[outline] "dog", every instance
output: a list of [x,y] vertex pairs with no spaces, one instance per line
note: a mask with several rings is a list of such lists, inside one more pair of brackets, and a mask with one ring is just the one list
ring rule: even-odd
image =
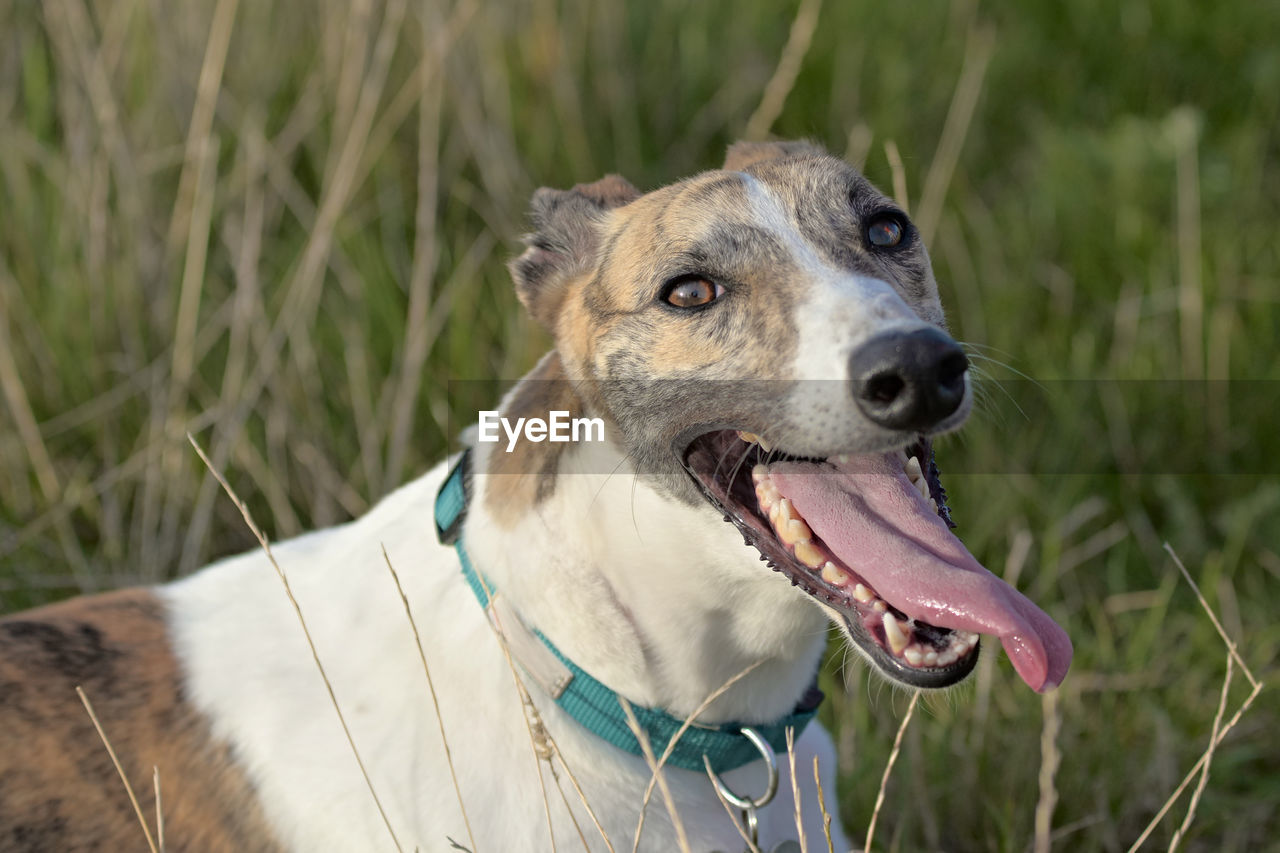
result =
[[[138,850],[143,831],[75,688],[83,688],[147,814],[153,814],[152,772],[159,776],[165,834],[171,849],[209,851],[448,850],[500,851],[631,848],[653,771],[644,749],[666,761],[639,835],[639,850],[738,851],[752,822],[762,851],[797,838],[795,787],[806,837],[824,849],[823,809],[837,850],[849,847],[838,820],[833,742],[813,717],[816,674],[832,623],[893,684],[943,689],[973,670],[981,634],[997,636],[1028,686],[1042,692],[1062,682],[1072,655],[1067,635],[1036,606],[980,566],[954,535],[931,440],[962,425],[973,400],[965,354],[947,331],[926,249],[907,215],[854,169],[805,141],[733,144],[724,166],[643,195],[620,176],[532,196],[533,232],[510,267],[519,299],[556,346],[505,396],[498,411],[507,436],[489,419],[465,451],[390,495],[359,520],[274,545],[333,698],[292,605],[263,550],[229,558],[167,585],[75,599],[0,620],[0,849],[11,850]],[[563,442],[565,418],[600,427]],[[757,803],[747,816],[720,800],[727,793]],[[777,766],[776,796],[761,797],[771,764]],[[782,743],[793,732],[796,781]]]

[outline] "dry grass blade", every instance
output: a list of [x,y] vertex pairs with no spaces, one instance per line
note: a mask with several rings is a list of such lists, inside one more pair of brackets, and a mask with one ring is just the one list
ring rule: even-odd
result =
[[[383,22],[375,44],[373,60],[362,87],[348,133],[343,136],[330,180],[325,181],[320,202],[305,219],[308,238],[285,288],[284,303],[263,344],[236,410],[237,419],[243,420],[276,374],[287,338],[301,351],[310,347],[306,339],[297,337],[297,327],[306,327],[318,299],[322,276],[334,247],[337,227],[352,194],[367,175],[372,163],[369,153],[386,147],[399,123],[415,103],[424,83],[423,75],[414,75],[402,88],[375,125],[374,120],[407,3],[391,0],[383,14]],[[469,0],[453,7],[436,43],[443,46],[430,68],[431,75],[440,76],[447,56],[459,43],[477,8],[476,0]],[[289,170],[273,150],[272,180],[289,184]]]
[[26,453],[41,490],[51,505],[57,500],[61,492],[61,486],[52,459],[45,444],[21,377],[8,327],[8,313],[4,288],[11,280],[6,269],[0,266],[0,326],[0,390],[8,407],[23,448]]
[[[585,795],[575,775],[565,760],[556,742],[543,725],[531,697],[518,672],[499,619],[495,613],[491,625],[512,675],[525,712],[525,720],[536,761],[546,760],[559,789],[560,783],[550,759],[557,757],[584,807],[610,853],[615,853],[612,843]],[[539,764],[538,777],[542,792],[549,834],[553,851],[556,845],[544,779]],[[483,574],[477,574],[481,585],[490,601],[494,597]],[[573,813],[569,809],[569,817],[582,838],[581,830]],[[565,792],[560,788],[562,799]]]
[[684,853],[691,853],[689,842],[675,803],[662,771],[655,758],[649,738],[640,726],[628,701],[623,696],[618,696],[618,700],[627,718],[628,725],[640,744],[644,757],[656,780],[674,827],[679,848]]
[[[49,504],[54,505],[67,497],[63,492],[52,458],[43,439],[20,374],[8,325],[9,316],[6,292],[11,286],[16,287],[4,264],[0,262],[0,391],[10,411],[23,447],[26,452],[42,493]],[[88,562],[77,540],[70,522],[63,513],[52,518],[63,549],[82,588],[92,588]]]
[[[550,843],[553,853],[557,848],[549,801],[541,766],[541,760],[549,760],[551,755],[559,751],[538,718],[536,734],[533,717],[537,713],[531,697],[518,672],[507,641],[499,620],[495,612],[494,619],[490,623],[511,673],[522,705],[523,714],[535,761],[535,770],[541,791]],[[487,600],[492,601],[494,596],[483,573],[476,573]]]
[[[185,403],[185,396],[195,365],[195,344],[202,298],[214,204],[215,182],[220,145],[215,137],[203,143],[196,167],[195,184],[186,243],[187,249],[179,291],[177,314],[174,323],[173,351],[170,371],[171,401],[171,418],[178,418]],[[173,456],[178,457],[180,445],[175,444]]]
[[1194,580],[1180,559],[1169,544],[1166,541],[1163,545],[1164,549],[1171,557],[1184,578],[1194,591],[1199,601],[1227,648],[1231,656],[1240,667],[1253,688],[1257,690],[1260,686],[1260,682],[1255,678],[1250,669],[1238,653],[1236,645],[1230,638]]
[[891,139],[885,141],[884,148],[887,161],[890,168],[894,199],[904,212],[910,213],[910,204],[904,163],[895,141]]
[[204,451],[189,432],[187,438],[209,471],[214,476],[240,512],[245,522],[263,550],[281,582],[301,627],[306,641],[352,752],[377,809],[397,850],[402,851],[401,846],[374,786],[354,740],[329,678],[321,661],[301,609],[293,593],[286,575],[274,557],[268,540],[256,523],[245,504],[219,471],[215,469]]
[[[132,787],[111,743],[98,718],[88,697],[80,686],[76,686],[75,691],[81,700],[121,779],[135,814],[141,826],[151,853],[157,853],[157,847]],[[157,808],[160,802],[157,796]]]
[[[432,282],[437,266],[437,201],[439,173],[438,153],[443,86],[437,84],[433,56],[443,52],[443,47],[423,51],[417,76],[421,92],[418,102],[417,196],[412,267],[409,282],[409,302],[406,314],[403,351],[391,403],[391,427],[388,434],[387,457],[381,488],[387,492],[398,480],[413,429],[416,397],[421,386],[422,370],[433,341],[426,334],[432,291]],[[430,44],[432,32],[439,29],[438,10],[432,5],[422,10],[421,27],[424,43]]]
[[313,306],[318,302],[323,273],[328,264],[338,224],[361,175],[361,166],[377,106],[380,100],[406,8],[404,0],[389,0],[375,45],[373,61],[360,89],[356,108],[349,127],[340,145],[330,179],[326,180],[320,202],[296,267],[285,289],[284,307],[279,314],[257,364],[242,404],[248,406],[269,383],[276,370],[287,337],[300,352],[310,351],[308,343],[296,336],[296,328],[309,322]]
[[879,814],[883,805],[888,781],[899,754],[903,737],[910,722],[922,692],[917,690],[913,694],[903,719],[896,734],[891,752],[885,766],[880,785],[867,832],[864,853],[871,853],[875,830]]
[[743,826],[741,821],[734,813],[734,808],[725,798],[721,792],[720,788],[716,783],[709,764],[706,771],[712,784],[712,788],[734,827],[747,846],[748,853],[762,853],[757,845],[748,835]]
[[815,754],[813,762],[813,770],[817,793],[818,804],[823,818],[823,829],[828,853],[835,853],[831,832],[832,818],[826,809],[825,798],[820,775],[819,758]]
[[153,766],[153,783],[155,799],[156,813],[157,843],[159,853],[165,853],[166,848],[165,841],[164,825],[159,772],[158,766]]
[[[1135,853],[1159,824],[1186,788],[1201,770],[1210,755],[1206,751],[1189,771],[1139,837],[1128,850],[1127,853]],[[1237,724],[1253,703],[1261,689],[1261,684],[1251,692],[1226,725],[1222,726],[1211,744],[1214,749]]]
[[[764,661],[757,661],[744,668],[711,693],[684,721],[667,745],[657,763],[657,770],[662,770],[680,740],[691,725],[713,702],[739,681],[760,665]],[[633,840],[633,853],[638,851],[648,806],[657,780],[656,770],[651,777],[642,799],[639,817]]]
[[874,134],[868,125],[863,122],[858,122],[851,127],[847,136],[846,147],[842,158],[861,172],[864,170],[867,157],[874,139]]
[[187,230],[198,182],[195,171],[204,168],[202,162],[206,157],[218,93],[221,87],[225,62],[240,0],[219,0],[214,12],[205,53],[197,85],[196,98],[188,131],[176,202],[170,223],[167,244],[171,252],[176,253],[182,236]]
[[587,840],[584,832],[571,807],[560,780],[559,775],[556,771],[554,765],[549,762],[550,770],[565,809],[586,853],[591,853],[589,844]]
[[[43,10],[50,34],[69,72],[68,83],[77,74],[88,97],[88,101],[105,150],[109,154],[116,179],[124,221],[137,222],[140,217],[135,187],[140,183],[121,123],[123,112],[112,91],[111,77],[103,63],[102,48],[95,50],[93,44],[94,24],[85,3],[62,0],[62,2],[45,2]],[[82,158],[81,168],[86,168],[95,158]],[[92,181],[80,175],[81,186],[91,185]]]
[[[1213,735],[1207,748],[1129,849],[1127,853],[1135,853],[1152,833],[1197,774],[1204,772],[1203,783],[1207,777],[1207,767],[1216,748],[1250,708],[1262,689],[1262,683],[1257,680],[1239,655],[1235,645],[1228,636],[1185,566],[1167,542],[1163,548],[1169,553],[1185,579],[1189,583],[1227,648],[1229,661],[1233,661],[1240,666],[1252,686],[1252,690],[1226,724],[1219,727],[1232,671],[1229,665],[1224,681],[1219,710],[1214,722]],[[1187,818],[1194,812],[1194,801]]]
[[802,806],[796,770],[796,758],[794,744],[794,730],[791,726],[786,728],[786,735],[788,760],[794,807],[794,816],[801,853],[808,853],[807,841],[803,826],[802,811]]
[[459,785],[448,739],[446,734],[438,698],[433,681],[418,628],[398,575],[389,558],[385,545],[380,545],[382,553],[403,605],[414,636],[434,708],[447,764],[471,847],[472,853],[479,853]]
[[[167,421],[164,432],[171,436],[181,435],[187,415],[188,393],[197,361],[195,353],[213,212],[219,144],[216,138],[206,141],[200,148],[186,247],[186,254],[180,287],[172,348],[172,357],[166,403]],[[164,494],[165,502],[158,540],[170,544],[178,531],[181,508],[190,498],[180,487],[186,482],[179,476],[184,455],[179,441],[167,444],[160,468],[163,472],[156,495]]]
[[1039,797],[1035,811],[1034,836],[1034,853],[1049,853],[1051,845],[1052,816],[1058,797],[1055,782],[1056,773],[1060,763],[1061,756],[1056,744],[1061,722],[1058,710],[1058,690],[1048,692],[1041,698],[1044,718],[1041,737],[1041,761],[1039,777]]
[[987,67],[995,47],[995,34],[993,28],[978,26],[970,31],[963,65],[944,124],[937,151],[927,173],[916,221],[925,244],[932,242],[940,216],[943,202],[957,163],[982,87]]
[[808,52],[821,10],[822,0],[802,0],[791,27],[789,35],[773,75],[766,86],[760,103],[747,122],[744,138],[751,140],[759,140],[765,137],[781,112],[792,89],[805,56]]
[[1207,785],[1211,764],[1223,718],[1233,673],[1233,658],[1228,654],[1226,661],[1226,671],[1220,695],[1220,699],[1213,723],[1209,745],[1205,752],[1199,779],[1183,820],[1170,843],[1169,853],[1174,853],[1192,823],[1200,799]]
[[[565,761],[563,755],[559,750],[555,743],[548,735],[551,745],[555,750],[555,754],[574,788],[575,791],[610,853],[616,853],[612,845],[611,841],[587,799],[575,775]],[[570,811],[571,819],[573,813]]]

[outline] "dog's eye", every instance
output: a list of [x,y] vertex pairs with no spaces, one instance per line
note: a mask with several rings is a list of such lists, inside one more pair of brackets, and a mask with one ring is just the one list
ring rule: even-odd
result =
[[683,277],[672,281],[666,287],[662,297],[667,303],[680,308],[695,308],[711,303],[725,292],[723,286],[700,277]]
[[886,213],[876,215],[867,226],[867,239],[872,246],[880,248],[891,248],[900,245],[904,239],[905,231],[904,224],[900,218],[893,214]]

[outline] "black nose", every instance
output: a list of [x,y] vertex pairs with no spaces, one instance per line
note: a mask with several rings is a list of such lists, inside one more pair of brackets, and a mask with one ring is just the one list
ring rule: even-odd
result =
[[963,399],[968,361],[959,344],[938,329],[930,327],[909,332],[892,331],[877,335],[855,350],[850,359],[850,369],[857,405],[870,420],[883,427],[896,430],[923,432],[934,426],[957,410]]

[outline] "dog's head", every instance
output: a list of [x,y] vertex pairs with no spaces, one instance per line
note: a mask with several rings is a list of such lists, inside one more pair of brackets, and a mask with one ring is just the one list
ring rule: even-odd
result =
[[978,633],[998,634],[1022,676],[1036,690],[1059,684],[1071,657],[1069,639],[1044,613],[981,567],[953,535],[930,438],[960,426],[972,406],[965,354],[948,334],[927,252],[908,216],[855,170],[808,143],[740,143],[731,147],[724,167],[643,195],[618,175],[563,191],[541,189],[534,195],[528,250],[510,264],[521,302],[555,337],[560,364],[585,409],[605,419],[620,452],[670,498],[724,514],[769,563],[824,606],[871,661],[894,680],[917,686],[946,686],[966,676],[976,661]]

